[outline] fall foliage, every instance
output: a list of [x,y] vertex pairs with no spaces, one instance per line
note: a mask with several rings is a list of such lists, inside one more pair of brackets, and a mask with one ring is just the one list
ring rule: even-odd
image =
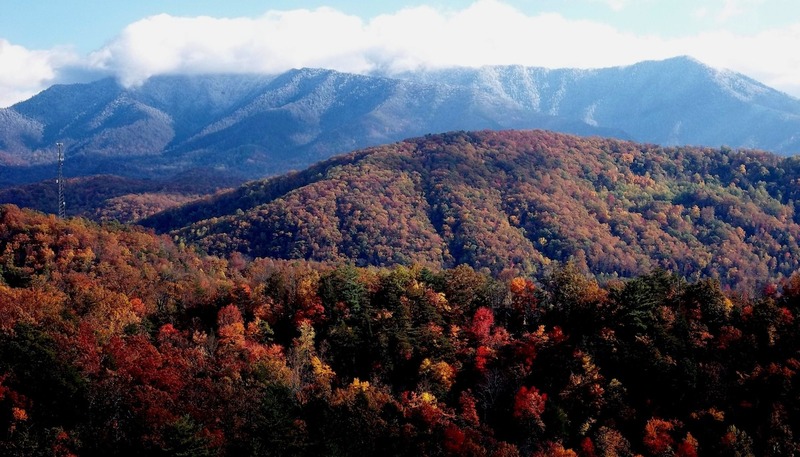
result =
[[800,161],[756,151],[736,151],[726,148],[665,147],[594,137],[587,138],[541,131],[483,131],[431,135],[340,156],[300,172],[250,183],[242,187],[154,215],[143,223],[188,244],[196,244],[209,253],[224,256],[237,251],[247,256],[355,263],[359,266],[423,265],[433,269],[451,269],[465,263],[478,271],[543,280],[549,264],[571,262],[581,271],[608,279],[634,277],[660,267],[694,281],[704,278],[718,279],[724,286],[756,288],[758,281],[787,279],[800,265],[800,215],[795,208],[800,199]]
[[551,265],[540,276],[489,276],[463,264],[447,270],[418,265],[370,268],[299,261],[208,256],[142,229],[118,224],[97,225],[81,219],[61,220],[9,205],[0,207],[0,451],[4,455],[236,455],[470,455],[474,456],[727,455],[785,456],[798,453],[800,347],[798,274],[757,289],[732,291],[714,279],[689,279],[658,269],[626,280],[589,277],[575,264]]

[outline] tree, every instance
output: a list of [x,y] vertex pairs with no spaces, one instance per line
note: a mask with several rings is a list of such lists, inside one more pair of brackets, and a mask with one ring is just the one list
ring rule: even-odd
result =
[[651,418],[647,423],[645,427],[645,432],[643,440],[644,444],[650,453],[657,456],[664,455],[672,455],[673,452],[674,440],[670,434],[676,425],[672,422],[657,418]]
[[189,415],[184,415],[168,426],[164,434],[165,441],[162,450],[165,455],[180,457],[211,457],[217,455],[217,451],[212,448],[209,438],[202,435],[202,430],[192,419]]

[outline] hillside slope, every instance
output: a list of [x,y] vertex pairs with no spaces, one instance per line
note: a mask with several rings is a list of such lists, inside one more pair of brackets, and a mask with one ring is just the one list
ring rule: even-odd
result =
[[241,252],[254,257],[298,258],[331,261],[351,260],[361,265],[423,264],[443,268],[465,263],[497,273],[508,270],[533,274],[552,261],[572,260],[581,268],[597,274],[631,276],[660,266],[688,277],[711,276],[730,284],[792,273],[800,264],[800,227],[796,213],[798,161],[763,153],[734,151],[729,149],[669,148],[601,138],[585,138],[540,131],[485,132],[432,135],[338,157],[297,174],[251,183],[240,189],[154,216],[143,223],[198,245],[212,253]]
[[[97,221],[114,220],[121,223],[131,223],[164,210],[196,199],[223,189],[229,189],[242,184],[243,180],[233,178],[223,173],[216,173],[212,170],[190,170],[166,180],[148,180],[128,178],[111,175],[98,175],[65,179],[64,183],[65,205],[65,212],[68,217],[83,217]],[[55,178],[46,181],[0,189],[0,204],[12,204],[22,207],[53,214],[57,213],[58,187]]]

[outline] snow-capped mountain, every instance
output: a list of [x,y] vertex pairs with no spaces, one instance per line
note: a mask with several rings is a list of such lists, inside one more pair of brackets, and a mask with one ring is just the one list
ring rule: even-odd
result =
[[0,183],[22,182],[51,174],[55,141],[65,143],[68,152],[67,173],[71,176],[110,173],[141,177],[168,175],[196,167],[213,167],[251,178],[302,168],[331,155],[429,133],[458,130],[539,128],[586,135],[601,135],[667,145],[683,144],[756,148],[789,155],[800,151],[800,101],[737,73],[713,69],[693,59],[683,57],[597,70],[549,69],[514,66],[452,69],[401,74],[393,77],[356,75],[321,69],[300,69],[273,76],[239,75],[161,76],[152,78],[139,87],[125,88],[110,79],[84,84],[54,86],[32,98],[0,112]]

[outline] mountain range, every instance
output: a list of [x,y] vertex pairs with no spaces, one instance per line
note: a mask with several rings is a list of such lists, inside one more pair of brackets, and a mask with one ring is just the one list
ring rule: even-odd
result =
[[333,155],[431,133],[459,130],[504,129],[545,129],[583,135],[596,135],[664,145],[684,144],[757,148],[788,155],[800,150],[800,101],[740,74],[714,69],[686,56],[619,67],[590,70],[560,69],[511,66],[418,71],[392,76],[356,75],[321,69],[297,69],[278,75],[169,75],[153,77],[140,86],[125,88],[111,78],[84,84],[58,85],[0,112],[0,185],[6,186],[50,178],[54,174],[55,142],[64,142],[67,152],[66,175],[71,177],[112,174],[136,178],[168,177],[191,169],[209,168],[248,180],[300,169]]

